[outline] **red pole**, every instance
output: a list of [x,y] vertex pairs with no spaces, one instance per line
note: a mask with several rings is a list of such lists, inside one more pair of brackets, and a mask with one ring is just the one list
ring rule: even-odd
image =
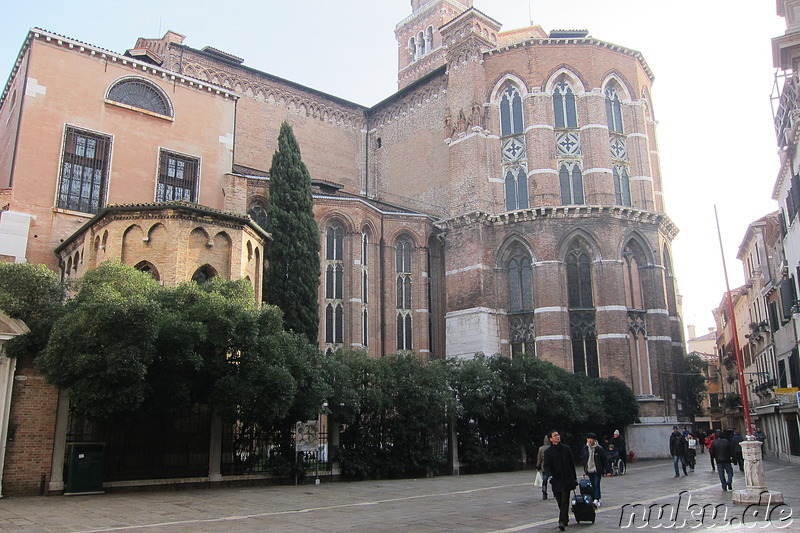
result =
[[738,340],[738,332],[735,317],[734,307],[729,284],[724,252],[716,206],[714,207],[716,223],[717,227],[725,281],[732,330],[732,334],[736,359],[743,412],[746,429],[745,430],[748,436],[753,434],[750,416],[749,401],[743,373],[744,369],[742,356]]

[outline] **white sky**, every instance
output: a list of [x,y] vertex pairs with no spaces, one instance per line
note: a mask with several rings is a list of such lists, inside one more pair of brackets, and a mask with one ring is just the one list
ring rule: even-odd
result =
[[[719,304],[725,289],[713,207],[718,207],[731,288],[743,283],[742,267],[735,255],[749,223],[778,208],[771,196],[779,166],[770,103],[774,75],[770,39],[785,32],[785,20],[777,16],[775,0],[560,0],[475,0],[475,7],[503,24],[504,31],[528,26],[531,19],[546,30],[585,28],[593,37],[641,51],[656,77],[653,95],[668,214],[681,230],[673,245],[673,260],[684,305],[684,323],[697,325],[699,335],[714,325],[711,310]],[[0,79],[6,80],[29,27],[39,27],[120,53],[133,46],[137,37],[158,37],[168,29],[186,35],[185,44],[197,48],[210,45],[244,58],[247,65],[363,105],[373,105],[396,92],[397,46],[394,36],[395,25],[411,13],[410,0],[294,0],[242,0],[226,3],[215,0],[140,0],[134,3],[91,0],[76,3],[59,0],[0,0]]]

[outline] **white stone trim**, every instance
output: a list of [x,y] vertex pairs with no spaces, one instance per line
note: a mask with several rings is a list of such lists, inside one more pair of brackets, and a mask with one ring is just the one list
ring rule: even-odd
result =
[[532,130],[537,129],[547,129],[553,131],[555,130],[554,126],[547,124],[535,124],[527,127],[524,132],[527,133]]
[[627,312],[628,308],[626,306],[618,305],[610,305],[608,306],[600,306],[596,308],[596,311],[623,311]]
[[558,171],[553,169],[534,169],[536,170],[529,171],[528,174],[529,177],[534,175],[543,174],[547,174],[558,175]]
[[417,313],[421,313],[427,314],[429,311],[426,309],[417,309],[413,312]]
[[673,340],[672,337],[668,336],[648,336],[647,339],[649,341],[655,341],[670,342],[670,344]]
[[478,307],[474,308],[466,309],[461,310],[448,312],[445,317],[447,318],[468,315],[474,314],[482,312],[484,313],[497,314],[495,310],[490,308],[482,307]]
[[233,133],[228,133],[225,135],[220,135],[218,138],[219,142],[225,146],[229,151],[233,151],[234,142],[234,138]]
[[362,300],[359,298],[351,298],[349,301],[349,303],[362,303]]
[[669,313],[667,309],[659,308],[655,308],[653,309],[649,309],[645,312],[648,314],[657,314],[669,316]]
[[598,341],[599,340],[624,339],[628,339],[629,338],[628,334],[610,333],[607,334],[602,334],[597,336]]
[[652,183],[654,181],[652,177],[643,175],[641,176],[633,176],[629,178],[631,182],[636,181],[648,181]]
[[559,341],[566,341],[571,340],[569,336],[561,335],[549,335],[545,336],[539,336],[535,337],[535,342],[556,340]]
[[566,307],[552,306],[550,307],[540,307],[534,309],[534,314],[547,313],[558,313],[567,312],[568,310]]
[[627,135],[628,138],[634,137],[647,139],[648,138],[646,134],[644,133],[639,132],[635,132]]
[[612,169],[608,168],[590,168],[592,169],[587,169],[583,171],[583,175],[591,174],[594,173],[598,173],[613,174],[613,173]]
[[474,131],[471,133],[461,136],[454,140],[449,138],[444,141],[448,146],[453,146],[474,136],[479,135],[486,137],[482,128],[480,131]]
[[457,274],[473,270],[477,270],[485,268],[483,264],[477,264],[448,271],[444,272],[446,276],[448,276]]
[[561,263],[560,261],[552,260],[549,260],[545,261],[539,261],[534,263],[534,266],[542,266],[551,264],[560,265]]
[[608,125],[606,124],[588,124],[579,128],[580,132],[586,129],[601,129],[608,130]]
[[29,97],[34,98],[38,95],[46,95],[46,87],[38,84],[38,80],[36,78],[28,77],[25,89],[25,95]]

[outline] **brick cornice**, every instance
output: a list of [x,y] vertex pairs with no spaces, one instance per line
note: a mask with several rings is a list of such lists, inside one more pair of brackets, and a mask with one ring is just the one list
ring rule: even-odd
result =
[[640,52],[618,45],[597,39],[591,38],[561,38],[551,39],[533,38],[502,46],[486,51],[485,55],[492,55],[504,52],[515,48],[532,46],[537,45],[551,46],[566,45],[584,45],[607,49],[615,52],[624,54],[636,58],[652,84],[655,78],[649,66]]
[[660,232],[669,240],[673,240],[678,233],[679,229],[666,214],[650,211],[618,206],[583,205],[579,206],[545,206],[507,212],[499,214],[490,214],[479,211],[475,211],[440,221],[435,224],[438,228],[445,231],[459,228],[474,224],[481,224],[499,226],[537,220],[556,219],[579,219],[608,217],[618,220],[633,221],[642,224],[648,224],[657,226]]
[[107,61],[111,63],[129,68],[133,72],[159,77],[166,81],[176,83],[195,90],[206,92],[230,99],[236,100],[239,96],[228,89],[129,57],[74,39],[38,28],[30,30],[20,51],[16,62],[0,98],[0,107],[2,105],[23,61],[24,56],[32,44],[36,40],[93,58]]

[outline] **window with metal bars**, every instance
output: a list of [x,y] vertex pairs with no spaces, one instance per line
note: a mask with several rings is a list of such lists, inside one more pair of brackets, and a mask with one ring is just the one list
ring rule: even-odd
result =
[[146,80],[139,78],[127,78],[118,81],[109,89],[107,99],[116,102],[166,116],[173,117],[173,112],[169,101],[162,91]]
[[158,182],[156,196],[156,202],[179,200],[184,200],[197,203],[197,189],[199,160],[164,150],[161,150],[160,157]]
[[105,201],[107,179],[112,138],[71,127],[66,127],[60,177],[59,192],[57,204],[59,208],[88,213],[96,213]]

